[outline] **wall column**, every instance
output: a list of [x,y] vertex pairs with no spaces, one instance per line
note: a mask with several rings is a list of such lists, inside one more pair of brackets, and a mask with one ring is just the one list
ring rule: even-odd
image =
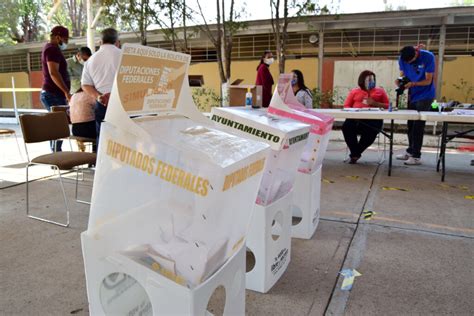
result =
[[442,96],[441,94],[442,84],[443,71],[444,61],[445,45],[446,33],[446,24],[443,23],[441,26],[440,31],[439,43],[438,60],[437,74],[436,91],[436,98],[439,102]]
[[323,71],[324,51],[324,33],[321,29],[319,32],[319,39],[318,58],[318,86],[321,91],[322,89]]

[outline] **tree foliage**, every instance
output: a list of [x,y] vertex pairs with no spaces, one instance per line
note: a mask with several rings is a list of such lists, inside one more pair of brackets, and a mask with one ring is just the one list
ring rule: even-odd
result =
[[[231,77],[231,56],[233,44],[233,37],[238,30],[241,29],[246,28],[247,24],[244,22],[238,22],[245,10],[245,3],[241,2],[238,9],[235,0],[225,1],[227,0],[216,0],[216,16],[215,20],[216,24],[216,29],[214,30],[208,25],[211,22],[202,8],[200,0],[196,0],[198,8],[198,12],[194,12],[194,16],[199,27],[207,36],[214,46],[216,52],[220,78],[222,83],[225,83],[229,81]],[[226,1],[229,5],[229,9],[226,12]]]
[[130,30],[136,33],[138,36],[142,45],[147,45],[147,31],[150,25],[156,22],[159,10],[160,0],[132,0],[128,1],[118,0],[103,0],[102,3],[106,8],[106,14],[115,21],[114,26],[120,25],[120,30]]
[[40,39],[40,35],[44,32],[46,25],[44,21],[42,9],[43,1],[41,0],[2,0],[0,3],[0,29],[1,35],[0,43],[7,44],[11,44],[36,41]]
[[290,23],[297,22],[301,22],[311,15],[324,14],[330,13],[329,7],[325,6],[321,7],[318,5],[317,0],[269,0],[271,15],[272,30],[274,35],[279,65],[279,69],[280,73],[285,73],[286,53],[288,38],[288,27]]

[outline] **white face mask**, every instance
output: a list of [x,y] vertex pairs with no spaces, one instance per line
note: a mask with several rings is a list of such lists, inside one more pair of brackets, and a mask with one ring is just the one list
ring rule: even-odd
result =
[[265,58],[264,61],[265,64],[270,65],[274,62],[274,58]]
[[68,45],[69,44],[67,44],[63,42],[64,43],[60,44],[59,45],[60,50],[66,50]]
[[82,59],[78,59],[79,64],[84,65],[85,61]]

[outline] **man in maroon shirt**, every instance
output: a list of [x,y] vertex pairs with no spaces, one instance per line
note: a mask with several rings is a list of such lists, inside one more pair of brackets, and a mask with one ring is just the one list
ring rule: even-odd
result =
[[[71,97],[70,90],[70,80],[67,68],[67,63],[62,51],[66,49],[69,37],[68,29],[62,26],[56,26],[51,30],[49,43],[48,41],[43,48],[41,56],[43,79],[42,89],[40,97],[41,102],[46,109],[50,111],[51,107],[57,105],[67,105]],[[51,145],[52,151],[61,151],[62,141],[56,141],[56,149],[52,143]]]

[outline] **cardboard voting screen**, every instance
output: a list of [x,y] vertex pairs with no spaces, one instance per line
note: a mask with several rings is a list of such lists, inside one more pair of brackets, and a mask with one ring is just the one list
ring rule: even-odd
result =
[[209,122],[206,118],[198,112],[192,100],[187,81],[187,73],[190,56],[154,48],[125,44],[119,68],[112,91],[105,122],[102,126],[88,229],[84,234],[91,238],[101,238],[101,249],[84,249],[86,270],[95,268],[88,265],[90,256],[99,253],[104,257],[119,253],[129,258],[145,269],[151,269],[176,282],[191,288],[203,282],[243,245],[264,167],[269,146],[264,143],[232,135],[198,121]]
[[119,67],[114,82],[106,115],[104,120],[143,138],[148,138],[149,134],[142,129],[139,124],[134,123],[129,117],[148,115],[158,115],[181,114],[197,122],[206,123],[207,119],[200,113],[193,101],[188,80],[188,72],[191,56],[185,54],[133,44],[123,44],[122,55]]
[[317,113],[311,109],[308,109],[298,102],[294,94],[291,84],[291,74],[281,74],[278,83],[278,85],[271,100],[268,112],[278,116],[288,118],[311,125],[310,136],[301,156],[300,164],[298,170],[304,173],[314,173],[322,164],[329,140],[330,133],[335,118],[323,114]]

